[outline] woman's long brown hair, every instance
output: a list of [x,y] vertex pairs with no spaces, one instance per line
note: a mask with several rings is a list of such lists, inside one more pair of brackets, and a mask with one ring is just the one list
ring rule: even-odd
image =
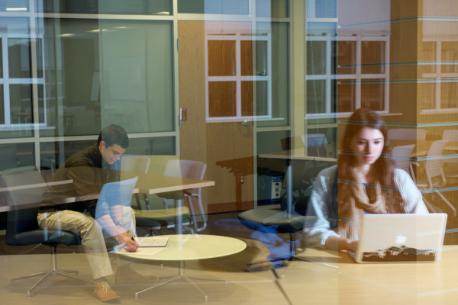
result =
[[352,150],[351,145],[353,138],[359,133],[362,128],[367,127],[379,130],[384,135],[384,145],[382,154],[378,160],[371,166],[371,174],[375,183],[379,183],[382,188],[382,193],[385,198],[387,211],[392,212],[402,212],[402,208],[398,191],[394,184],[394,165],[389,157],[390,149],[387,143],[387,130],[383,121],[377,113],[361,108],[353,113],[348,120],[341,143],[340,152],[338,159],[338,176],[339,184],[346,181],[350,181],[354,178],[351,175],[351,168],[355,166],[357,161],[357,157]]

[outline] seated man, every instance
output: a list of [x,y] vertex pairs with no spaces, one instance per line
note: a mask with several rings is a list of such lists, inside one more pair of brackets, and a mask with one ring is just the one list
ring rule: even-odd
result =
[[[60,189],[50,190],[46,197],[51,201],[53,196],[60,195],[58,193],[67,192],[72,195],[80,196],[99,193],[102,185],[108,182],[119,180],[119,162],[120,158],[128,146],[128,137],[126,132],[122,127],[115,125],[110,125],[100,132],[97,143],[71,156],[65,163],[63,167],[56,171],[54,178],[58,180],[74,179],[70,189],[64,190]],[[106,278],[114,273],[113,272],[102,230],[91,214],[96,201],[73,204],[73,206],[54,206],[50,209],[42,209],[38,214],[37,219],[40,227],[55,230],[62,229],[80,234],[83,246],[95,280],[95,296],[102,301],[111,301],[119,298],[118,294],[111,288]],[[115,229],[117,233],[114,237],[118,244],[123,245],[126,250],[132,252],[136,251],[138,246],[133,237],[135,233],[135,226],[133,221],[130,229],[120,226]],[[134,220],[132,212],[129,220]]]

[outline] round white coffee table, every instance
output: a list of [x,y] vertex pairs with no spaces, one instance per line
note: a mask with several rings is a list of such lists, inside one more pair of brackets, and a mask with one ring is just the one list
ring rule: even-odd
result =
[[135,293],[135,298],[138,298],[140,294],[155,288],[163,286],[171,282],[182,280],[190,284],[198,290],[204,297],[206,302],[208,298],[207,294],[200,288],[194,280],[184,274],[184,261],[207,259],[216,258],[235,254],[243,251],[246,247],[246,242],[235,238],[222,236],[212,235],[184,234],[182,235],[161,235],[168,237],[168,244],[164,247],[141,247],[135,252],[128,252],[124,250],[116,253],[122,256],[136,260],[145,261],[175,261],[179,262],[178,275],[173,277],[164,279],[158,283]]

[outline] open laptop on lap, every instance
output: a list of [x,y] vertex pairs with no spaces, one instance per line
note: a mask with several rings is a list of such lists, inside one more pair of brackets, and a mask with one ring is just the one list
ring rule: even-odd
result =
[[423,215],[411,214],[368,214],[364,215],[361,221],[360,231],[357,251],[351,254],[357,263],[401,262],[436,261],[440,259],[446,226],[447,214],[440,213]]

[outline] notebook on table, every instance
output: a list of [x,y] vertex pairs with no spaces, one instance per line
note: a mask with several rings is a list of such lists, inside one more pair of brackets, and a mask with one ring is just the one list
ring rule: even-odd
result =
[[139,245],[139,247],[166,247],[169,239],[167,236],[155,236],[151,237],[137,237],[136,240]]
[[441,255],[447,218],[447,214],[440,213],[423,215],[409,214],[367,214],[363,216],[360,226],[358,247],[356,251],[350,253],[357,263],[409,262],[432,261],[436,261],[440,259]]

